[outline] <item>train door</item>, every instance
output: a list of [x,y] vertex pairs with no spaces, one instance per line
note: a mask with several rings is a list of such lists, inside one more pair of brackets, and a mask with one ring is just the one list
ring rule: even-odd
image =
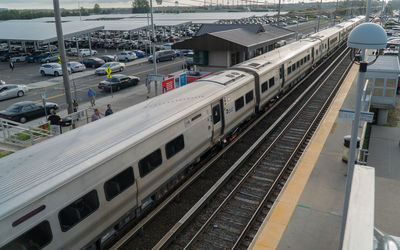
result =
[[312,47],[312,51],[311,55],[312,59],[312,63],[314,63],[314,47]]
[[280,78],[279,76],[281,83],[281,89],[283,89],[285,80],[284,68],[284,64],[283,63],[280,67],[279,74]]
[[223,134],[224,128],[224,122],[223,111],[222,106],[223,108],[223,104],[222,100],[219,100],[219,101],[213,104],[212,105],[212,112],[213,126],[212,141],[215,141],[219,136]]

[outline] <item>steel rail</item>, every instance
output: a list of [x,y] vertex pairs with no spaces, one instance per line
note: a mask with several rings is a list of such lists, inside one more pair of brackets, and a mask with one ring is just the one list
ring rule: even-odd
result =
[[[227,204],[237,193],[245,182],[252,174],[254,171],[260,164],[265,157],[282,137],[292,125],[307,106],[311,100],[323,85],[321,84],[315,91],[310,98],[295,115],[285,127],[283,130],[274,140],[253,165],[250,169],[236,186],[231,192],[218,207],[209,218],[192,238],[189,242],[184,249],[188,249],[192,247],[199,237],[206,229]],[[272,192],[276,187],[287,168],[290,162],[293,158],[300,146],[303,142],[306,137],[309,130],[312,125],[306,131],[296,148],[292,153],[288,160],[280,172],[270,188],[262,200],[256,211],[251,218],[240,235],[238,239],[234,244],[233,248],[236,248],[242,238],[247,230],[254,219],[263,206],[268,197],[272,194]],[[335,69],[339,66],[338,61],[342,61],[344,60],[341,56],[346,53],[348,53],[348,50],[346,50],[333,62],[330,64],[334,66],[333,68]],[[315,81],[319,81],[320,77],[327,77],[324,81],[328,80],[330,76],[334,73],[334,70],[330,72],[327,76],[324,74],[329,70],[331,70],[331,66],[324,71],[324,73]],[[314,122],[317,117],[312,121]]]

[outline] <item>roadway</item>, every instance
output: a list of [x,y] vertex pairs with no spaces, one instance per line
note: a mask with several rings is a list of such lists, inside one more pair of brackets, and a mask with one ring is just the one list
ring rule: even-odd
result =
[[[16,98],[5,100],[0,102],[0,110],[4,109],[16,102],[23,101],[41,101],[41,95],[44,91],[46,94],[46,100],[59,104],[61,109],[67,108],[64,88],[63,84],[56,83],[52,86],[30,89],[26,95],[20,98]],[[88,101],[87,92],[90,87],[96,91],[97,98],[99,98],[110,95],[111,93],[104,92],[97,88],[98,83],[106,78],[106,76],[97,76],[94,74],[74,79],[76,88],[73,87],[72,80],[74,77],[74,73],[70,78],[72,87],[71,88],[73,97],[79,103]],[[148,74],[153,73],[153,64],[146,62],[145,63],[126,67],[122,74],[137,76],[142,80],[138,83],[143,85]],[[180,70],[182,66],[182,60],[176,58],[174,61],[170,61],[158,63],[158,73],[165,75]],[[51,80],[55,78],[50,76],[48,77],[42,77],[42,81]],[[126,92],[133,88],[128,88],[127,89],[123,89],[119,92]],[[31,83],[26,83],[27,86],[34,85]]]

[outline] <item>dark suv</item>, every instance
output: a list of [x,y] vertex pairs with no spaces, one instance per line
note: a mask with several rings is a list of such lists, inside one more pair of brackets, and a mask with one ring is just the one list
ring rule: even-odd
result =
[[87,58],[89,59],[84,59],[81,63],[85,65],[87,69],[88,68],[97,68],[101,66],[105,63],[105,61],[99,58]]
[[103,90],[106,91],[116,91],[120,90],[120,89],[132,86],[137,85],[140,79],[139,77],[132,76],[128,76],[121,74],[116,74],[111,77],[113,78],[108,78],[105,80],[100,82],[98,86],[98,88]]
[[[176,57],[176,52],[173,50],[161,50],[156,52],[156,62],[171,60],[174,60]],[[149,62],[152,63],[153,63],[153,56],[150,56],[148,59]]]

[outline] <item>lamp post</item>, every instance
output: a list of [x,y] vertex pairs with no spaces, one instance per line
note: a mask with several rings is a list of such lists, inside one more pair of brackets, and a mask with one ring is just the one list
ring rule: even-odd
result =
[[356,101],[354,121],[353,120],[348,162],[346,188],[342,220],[340,240],[339,245],[339,249],[342,249],[348,210],[354,169],[354,165],[356,160],[356,148],[361,107],[361,100],[367,69],[368,64],[365,59],[365,49],[382,49],[386,47],[387,41],[387,37],[386,33],[382,27],[376,24],[370,23],[364,23],[353,29],[348,38],[347,45],[348,47],[363,50],[363,60],[360,64],[359,72],[357,78],[357,86]]

